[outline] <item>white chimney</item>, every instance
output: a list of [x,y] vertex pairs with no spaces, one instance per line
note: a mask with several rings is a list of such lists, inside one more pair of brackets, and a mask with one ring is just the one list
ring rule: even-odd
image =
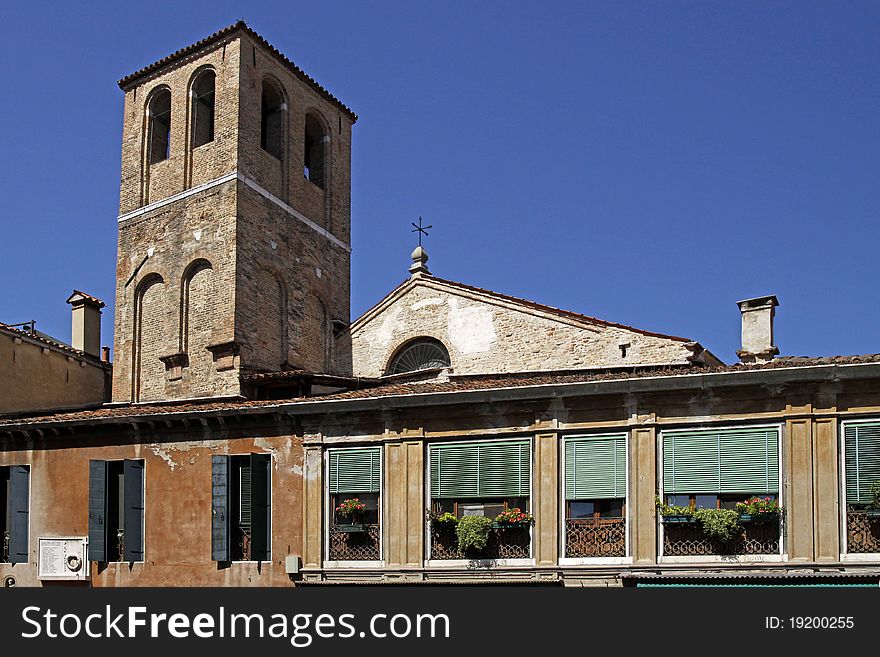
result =
[[780,352],[774,343],[774,321],[775,309],[779,304],[777,297],[770,295],[737,302],[741,315],[742,324],[741,333],[742,346],[737,355],[743,363],[764,363],[769,362]]
[[72,326],[71,345],[76,349],[99,358],[101,354],[100,340],[101,336],[101,309],[106,305],[103,301],[80,291],[74,290],[72,294],[66,301],[72,306]]

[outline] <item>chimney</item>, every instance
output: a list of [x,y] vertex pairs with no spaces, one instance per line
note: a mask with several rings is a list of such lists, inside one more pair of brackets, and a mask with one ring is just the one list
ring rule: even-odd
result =
[[100,336],[101,309],[105,306],[104,301],[74,289],[72,295],[66,300],[72,307],[72,328],[71,345],[76,349],[99,358],[101,353]]
[[742,325],[741,334],[742,346],[737,355],[743,363],[768,363],[779,353],[779,349],[774,344],[774,321],[775,309],[779,304],[775,294],[736,302],[741,312]]

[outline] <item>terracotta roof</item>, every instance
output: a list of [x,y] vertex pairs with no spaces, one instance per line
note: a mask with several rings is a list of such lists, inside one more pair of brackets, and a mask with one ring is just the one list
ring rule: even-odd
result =
[[135,82],[141,78],[165,66],[205,47],[213,44],[239,31],[243,32],[255,40],[283,65],[296,76],[308,84],[321,95],[336,105],[348,115],[353,122],[357,122],[357,115],[337,98],[290,60],[244,22],[240,20],[222,29],[199,41],[181,49],[119,80],[118,84],[121,89],[126,90]]
[[68,298],[66,302],[71,304],[71,300],[78,296],[82,297],[86,300],[92,302],[100,308],[105,307],[106,304],[102,300],[81,291],[74,289],[72,293]]
[[529,300],[458,282],[431,276],[408,279],[404,281],[399,285],[381,301],[369,309],[353,322],[353,326],[384,303],[388,299],[408,284],[421,281],[428,283],[433,281],[443,285],[491,297],[503,301],[527,307],[537,311],[587,324],[618,328],[648,336],[689,343],[696,342],[688,338],[653,332],[618,323],[611,322],[571,311],[561,309]]
[[645,378],[672,378],[687,375],[731,373],[835,365],[852,365],[880,363],[880,354],[857,356],[843,356],[812,358],[804,357],[790,357],[780,358],[765,364],[741,364],[712,367],[689,365],[639,368],[626,370],[575,370],[551,372],[532,372],[486,375],[451,376],[447,379],[419,382],[388,382],[369,388],[306,398],[258,401],[240,399],[224,400],[212,399],[119,406],[107,406],[92,410],[0,417],[0,427],[28,427],[32,426],[131,418],[153,419],[194,413],[243,412],[263,409],[284,412],[285,408],[314,405],[322,402],[421,395],[499,389],[511,389],[529,387],[618,380],[633,380]]
[[94,357],[69,345],[38,331],[33,332],[14,327],[0,322],[0,329],[13,334],[18,337],[23,337],[53,347],[70,354],[70,355],[93,359]]

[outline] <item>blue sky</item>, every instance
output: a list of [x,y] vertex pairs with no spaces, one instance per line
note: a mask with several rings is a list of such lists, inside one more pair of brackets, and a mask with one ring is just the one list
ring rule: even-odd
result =
[[75,287],[105,299],[104,342],[110,344],[114,288],[122,99],[116,80],[241,18],[357,112],[352,169],[352,319],[358,316],[405,278],[415,240],[409,226],[420,214],[435,227],[425,244],[433,273],[439,276],[654,331],[695,338],[730,363],[739,344],[738,299],[777,293],[777,342],[783,355],[824,355],[880,352],[877,270],[880,159],[880,4],[874,2],[556,2],[541,4],[528,2],[164,2],[18,3],[3,7],[5,52],[0,61],[2,139],[0,228],[0,322],[38,321],[38,329],[69,339],[68,293]]

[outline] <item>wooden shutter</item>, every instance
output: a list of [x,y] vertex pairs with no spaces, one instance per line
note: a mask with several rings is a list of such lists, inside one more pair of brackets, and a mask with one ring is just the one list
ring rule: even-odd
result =
[[870,490],[871,484],[880,480],[880,422],[859,424],[844,424],[845,469],[846,485],[846,503],[851,504],[861,504],[870,503],[873,499]]
[[271,477],[270,472],[271,456],[266,454],[250,454],[250,516],[251,538],[251,561],[266,561],[270,559],[271,539]]
[[626,434],[606,436],[596,436],[572,438],[565,441],[565,480],[566,500],[582,500],[616,498],[624,498],[626,494],[627,461],[626,456]]
[[106,534],[107,528],[107,462],[103,460],[89,460],[89,505],[88,510],[89,514],[88,531],[89,544],[88,548],[90,561],[107,562],[107,552],[106,548],[107,538]]
[[27,563],[29,559],[29,524],[28,519],[29,515],[29,466],[21,465],[14,465],[9,468],[10,493],[9,508],[11,516],[9,520],[10,530],[9,553],[9,563],[13,564],[20,563]]
[[230,561],[230,516],[229,457],[222,455],[213,455],[212,460],[212,560],[220,562]]
[[432,499],[526,497],[530,495],[531,463],[529,440],[514,441],[457,443],[429,446],[429,455]]
[[329,490],[330,494],[345,493],[379,493],[381,488],[381,447],[376,447],[364,448],[336,449],[329,451]]
[[125,460],[123,464],[124,506],[123,514],[124,544],[124,559],[128,562],[144,561],[144,538],[143,534],[144,524],[144,460]]
[[744,428],[701,431],[667,431],[663,433],[663,470],[664,494],[724,493],[758,494],[778,492],[779,462],[778,456],[779,438],[778,428]]

